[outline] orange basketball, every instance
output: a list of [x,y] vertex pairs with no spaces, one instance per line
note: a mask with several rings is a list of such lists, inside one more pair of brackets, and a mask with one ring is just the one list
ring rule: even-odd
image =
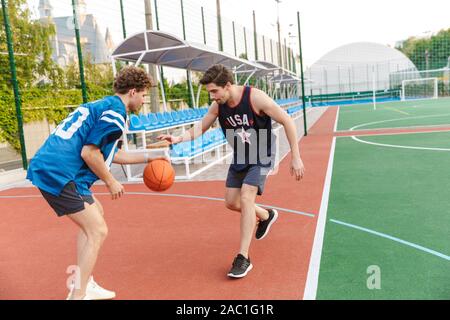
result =
[[144,182],[146,186],[150,189],[154,191],[164,191],[170,188],[174,182],[175,176],[175,170],[168,161],[160,159],[152,161],[148,163],[144,170],[143,177]]

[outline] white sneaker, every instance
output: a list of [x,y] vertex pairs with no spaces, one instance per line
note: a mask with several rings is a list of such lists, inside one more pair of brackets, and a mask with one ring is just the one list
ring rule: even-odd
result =
[[[88,283],[86,291],[86,294],[83,300],[107,300],[112,299],[116,297],[116,293],[114,291],[110,291],[103,288],[97,284],[94,280],[92,276],[91,276]],[[74,285],[72,283],[71,288],[66,300],[70,300],[69,299],[72,293]]]
[[87,286],[86,295],[92,300],[107,300],[112,299],[116,297],[116,293],[113,291],[108,290],[103,288],[97,284],[94,280],[92,276],[91,277]]

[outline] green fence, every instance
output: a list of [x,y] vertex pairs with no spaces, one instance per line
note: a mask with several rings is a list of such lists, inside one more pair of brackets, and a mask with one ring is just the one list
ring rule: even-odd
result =
[[[287,69],[294,71],[299,69],[296,46],[291,30],[284,30],[277,42],[275,27],[258,18],[258,10],[249,13],[244,23],[221,14],[220,1],[206,1],[202,7],[196,0],[176,0],[172,1],[152,0],[114,0],[110,1],[60,0],[2,0],[0,41],[0,163],[8,163],[7,168],[26,167],[27,158],[31,158],[44,137],[49,134],[55,125],[68,114],[73,107],[87,101],[95,100],[112,93],[113,74],[110,57],[111,52],[126,37],[144,30],[161,30],[193,42],[203,43],[212,48],[251,60],[264,60],[276,63]],[[164,68],[158,78],[162,77],[170,107],[176,109],[186,104],[191,105],[189,87],[185,71]],[[153,98],[143,111],[160,111],[161,94],[156,89],[152,94]],[[15,95],[12,83],[12,65],[16,70],[17,89]],[[204,89],[200,96],[200,106],[208,103],[208,94]],[[11,39],[7,39],[5,17],[9,18],[9,23]],[[195,91],[199,74],[193,73],[193,86]],[[7,45],[11,45],[12,58],[8,54]],[[23,162],[16,154],[22,152]],[[272,38],[267,34],[275,34]],[[118,64],[119,69],[124,65]]]

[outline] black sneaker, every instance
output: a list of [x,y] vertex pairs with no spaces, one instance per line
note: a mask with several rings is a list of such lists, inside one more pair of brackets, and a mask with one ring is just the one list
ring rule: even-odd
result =
[[232,267],[228,274],[228,277],[237,278],[241,278],[246,276],[247,274],[253,267],[249,259],[245,258],[242,254],[238,254],[235,258],[233,262]]
[[278,213],[277,210],[273,209],[269,209],[269,217],[267,220],[261,221],[258,224],[258,225],[255,236],[256,239],[259,240],[263,239],[268,233],[272,224],[276,221],[278,217]]

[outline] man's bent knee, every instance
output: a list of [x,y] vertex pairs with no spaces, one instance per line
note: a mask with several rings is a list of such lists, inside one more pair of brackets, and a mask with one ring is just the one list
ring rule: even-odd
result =
[[90,240],[94,245],[101,246],[106,238],[108,234],[108,228],[105,224],[104,226],[100,226],[87,232],[87,236],[89,242]]
[[246,206],[254,206],[255,204],[255,198],[253,194],[247,193],[245,193],[241,195],[240,204],[241,207]]
[[226,202],[225,204],[226,208],[230,209],[228,210],[236,211],[240,211],[241,209],[241,208],[239,203],[231,202]]

